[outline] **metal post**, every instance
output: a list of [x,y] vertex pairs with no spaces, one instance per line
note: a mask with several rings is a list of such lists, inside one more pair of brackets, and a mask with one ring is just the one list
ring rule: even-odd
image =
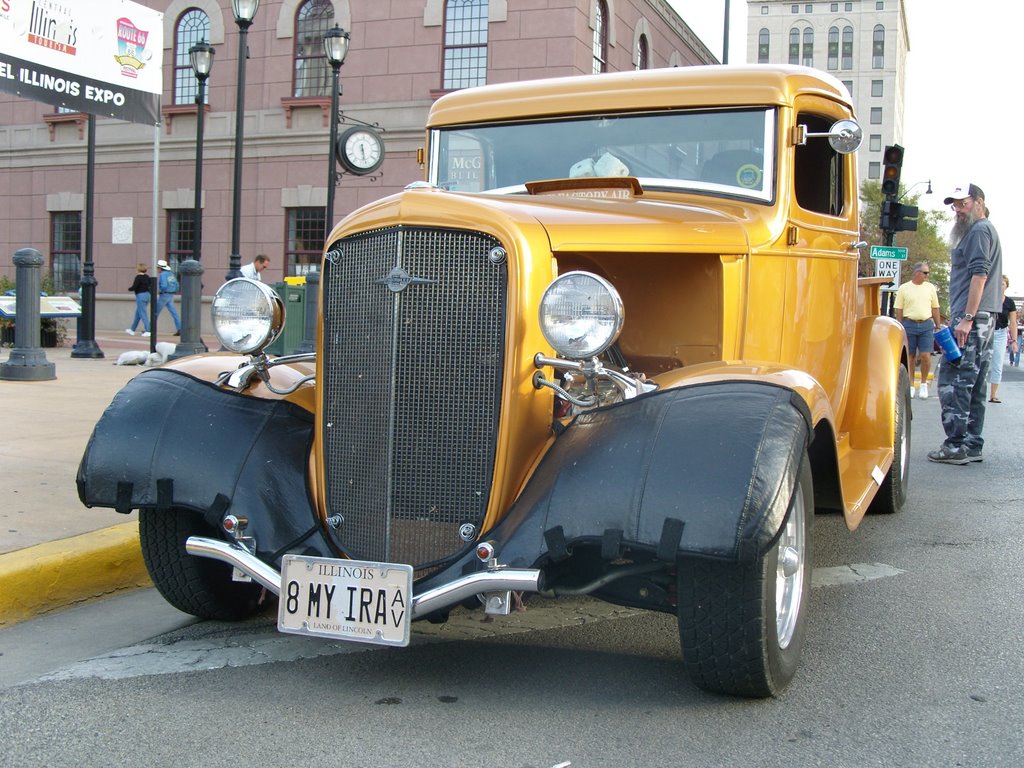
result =
[[158,288],[157,265],[158,257],[160,208],[159,203],[159,165],[160,125],[155,125],[153,135],[152,190],[151,211],[151,267],[153,274],[150,278],[150,300],[149,304],[151,333],[150,338],[150,353],[155,352],[155,346],[157,342],[157,319],[156,306],[158,298]]
[[334,206],[336,187],[339,177],[336,168],[336,155],[339,90],[339,71],[346,58],[350,42],[350,34],[336,24],[323,35],[324,53],[332,69],[330,128],[328,155],[327,199],[325,222],[325,243],[334,227]]
[[82,306],[82,312],[78,325],[78,339],[70,354],[71,358],[84,358],[95,359],[104,358],[104,354],[95,341],[95,309],[97,281],[94,276],[93,248],[94,238],[95,141],[95,115],[90,113],[87,120],[87,156],[86,207],[84,224],[85,238],[84,248],[85,254],[80,285]]
[[240,34],[239,39],[237,86],[236,103],[236,119],[234,153],[234,178],[231,253],[229,259],[229,269],[226,275],[227,280],[241,277],[240,234],[241,220],[242,160],[244,129],[244,95],[246,71],[246,60],[248,56],[247,34],[251,21],[236,19]]
[[179,275],[181,279],[181,317],[182,323],[180,339],[173,353],[167,359],[175,359],[209,351],[201,339],[202,274],[204,270],[200,262],[194,259],[189,259],[179,264]]
[[723,53],[722,64],[728,64],[729,56],[730,13],[730,0],[725,0],[724,11]]
[[305,308],[303,340],[296,351],[300,353],[310,353],[316,351],[316,338],[317,322],[320,288],[320,271],[313,271],[306,274],[305,295]]
[[203,145],[205,102],[205,78],[198,78],[197,111],[197,128],[195,174],[193,237],[192,258],[198,261],[201,260],[202,214],[202,179]]
[[336,169],[336,146],[337,140],[339,72],[341,64],[332,62],[332,83],[328,164],[325,241],[334,227],[334,206],[336,187],[338,176]]
[[[899,275],[887,285],[891,290],[885,294],[884,310],[883,314],[891,317],[894,316],[894,308],[895,292],[899,284]],[[884,230],[884,244],[888,247],[894,247],[895,230],[891,229]],[[894,195],[886,195],[886,201],[895,203],[897,197]],[[882,205],[887,204],[883,201]]]
[[41,268],[45,258],[37,249],[25,248],[15,252],[13,259],[16,269],[16,292],[15,345],[5,363],[0,364],[0,380],[52,380],[56,378],[54,364],[48,361],[40,343],[41,334],[40,323],[40,300]]

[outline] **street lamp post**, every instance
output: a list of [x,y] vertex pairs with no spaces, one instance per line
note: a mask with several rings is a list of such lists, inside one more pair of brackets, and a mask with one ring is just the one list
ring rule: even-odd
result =
[[202,168],[206,80],[211,73],[215,49],[204,40],[189,48],[190,62],[198,82],[198,91],[196,99],[197,109],[197,127],[195,173],[193,237],[192,259],[201,260],[202,204]]
[[931,183],[931,179],[924,181],[920,181],[915,183],[905,190],[903,194],[899,196],[898,200],[901,200],[905,197],[914,189],[918,186],[923,184],[927,184],[927,188],[924,194],[929,195],[933,193]]
[[722,64],[729,64],[729,46],[730,24],[730,0],[725,0],[724,7],[724,19],[723,42],[723,49]]
[[324,34],[323,43],[326,56],[332,69],[331,94],[330,129],[328,160],[327,195],[325,240],[333,228],[334,203],[337,179],[336,164],[336,154],[339,89],[339,71],[346,57],[350,41],[350,34],[336,24]]
[[232,11],[239,30],[239,38],[234,159],[234,188],[232,222],[232,236],[231,253],[229,259],[229,269],[226,276],[228,280],[241,276],[240,235],[241,217],[242,152],[244,132],[244,97],[246,60],[248,56],[247,34],[259,7],[259,0],[232,0]]

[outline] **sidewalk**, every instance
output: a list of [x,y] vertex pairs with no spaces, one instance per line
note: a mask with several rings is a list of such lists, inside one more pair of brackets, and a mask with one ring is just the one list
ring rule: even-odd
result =
[[[40,613],[111,592],[150,584],[138,547],[137,514],[121,515],[109,509],[86,509],[78,499],[75,481],[78,466],[94,426],[116,393],[145,367],[116,365],[117,357],[126,350],[149,350],[149,339],[116,331],[96,331],[96,343],[105,356],[101,359],[71,358],[72,337],[64,348],[44,349],[47,360],[55,365],[55,381],[0,381],[0,602],[0,628]],[[0,349],[0,363],[8,360],[10,348]],[[216,348],[216,339],[205,338],[207,345]],[[174,336],[160,341],[178,341]]]

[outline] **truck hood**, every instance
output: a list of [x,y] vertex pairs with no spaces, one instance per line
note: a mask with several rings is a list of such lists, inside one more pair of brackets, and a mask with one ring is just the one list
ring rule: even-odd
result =
[[559,194],[477,194],[449,192],[434,187],[408,190],[370,205],[342,222],[333,234],[334,238],[400,222],[412,225],[471,227],[489,230],[498,222],[531,229],[539,225],[546,233],[552,252],[692,252],[746,255],[754,244],[772,242],[772,207],[745,205],[715,197],[713,208],[701,204],[701,196],[691,195],[653,196],[640,195],[621,198],[564,196]]
[[667,201],[641,197],[621,199],[563,197],[557,195],[517,196],[496,199],[495,204],[518,208],[541,224],[547,232],[553,252],[592,251],[692,251],[743,254],[750,250],[746,231],[737,218],[698,204]]

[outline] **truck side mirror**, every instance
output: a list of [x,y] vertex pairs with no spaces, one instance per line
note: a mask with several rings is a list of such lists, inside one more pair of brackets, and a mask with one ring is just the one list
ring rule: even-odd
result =
[[808,133],[806,125],[796,125],[793,134],[793,145],[805,145],[808,138],[826,137],[834,150],[841,154],[849,154],[857,150],[863,141],[863,132],[859,124],[852,120],[843,119],[835,122],[827,133]]

